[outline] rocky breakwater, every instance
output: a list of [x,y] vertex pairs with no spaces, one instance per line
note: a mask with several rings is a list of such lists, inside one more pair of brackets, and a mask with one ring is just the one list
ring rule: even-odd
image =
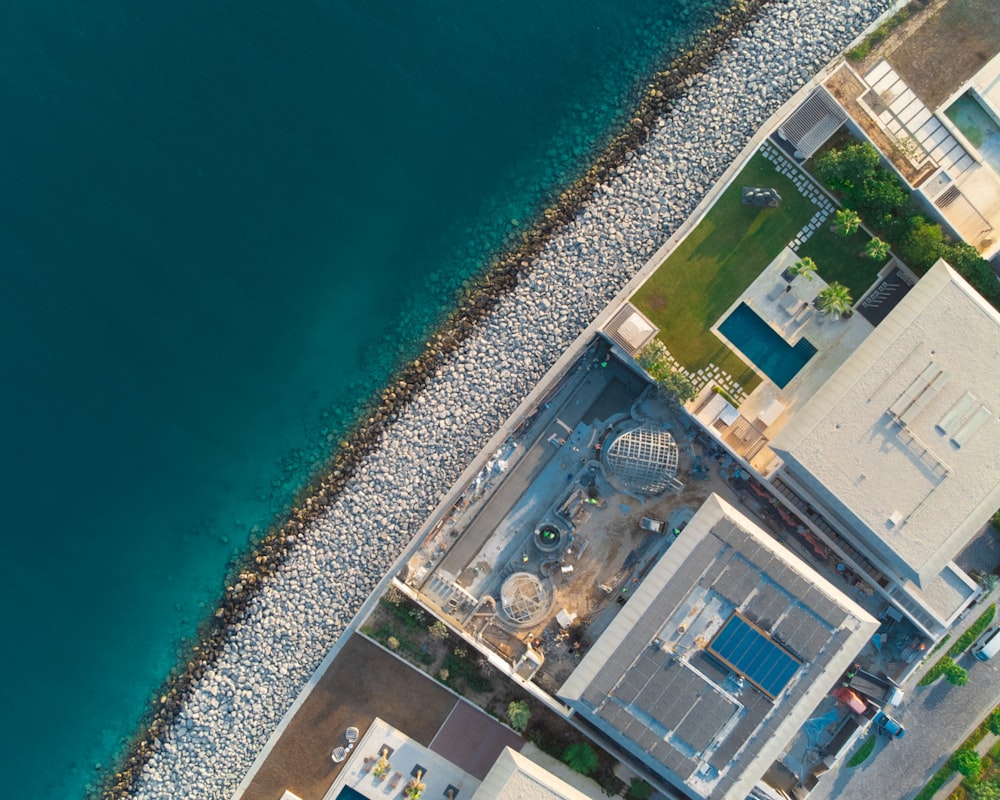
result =
[[537,236],[497,276],[461,322],[429,343],[428,354],[382,396],[387,403],[368,420],[367,432],[345,449],[344,466],[331,474],[280,533],[265,543],[220,612],[226,623],[205,654],[194,653],[189,669],[165,702],[171,713],[158,716],[129,768],[105,795],[155,800],[228,797],[324,655],[449,486],[556,359],[690,213],[766,118],[887,6],[886,0],[800,0],[768,3],[716,49],[706,68],[653,80],[649,96],[665,100],[638,112],[625,148],[566,196],[564,205],[548,214]]

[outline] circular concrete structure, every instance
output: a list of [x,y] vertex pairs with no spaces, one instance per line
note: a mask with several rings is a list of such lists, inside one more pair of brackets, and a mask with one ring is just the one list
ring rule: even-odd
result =
[[557,527],[549,523],[537,527],[533,539],[536,547],[543,553],[552,553],[558,551],[561,546],[563,539],[563,534]]

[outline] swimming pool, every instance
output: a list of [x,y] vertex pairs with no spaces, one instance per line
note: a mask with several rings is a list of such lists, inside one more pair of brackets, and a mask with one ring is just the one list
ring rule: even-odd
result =
[[367,796],[349,786],[343,786],[337,796],[337,800],[368,800]]
[[983,160],[993,168],[996,172],[1000,173],[1000,126],[974,95],[967,92],[954,101],[945,111],[946,115],[978,151]]
[[812,343],[803,338],[793,348],[745,303],[741,303],[721,324],[718,330],[747,360],[773,382],[782,388],[792,379],[817,351]]

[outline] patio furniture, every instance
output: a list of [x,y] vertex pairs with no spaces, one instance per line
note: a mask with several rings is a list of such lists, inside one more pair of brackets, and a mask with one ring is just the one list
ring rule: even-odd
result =
[[789,285],[782,281],[777,283],[767,295],[768,299],[773,301],[778,299],[785,292]]
[[371,770],[374,765],[376,760],[374,758],[366,756],[363,761],[362,770],[361,768],[362,773],[367,773]]
[[351,726],[347,728],[345,734],[348,743],[353,744],[358,740],[359,736],[359,728]]
[[393,776],[389,784],[389,787],[394,789],[397,788],[402,777],[402,773],[400,771],[396,771]]
[[345,760],[347,755],[347,751],[342,747],[338,747],[334,749],[331,755],[332,758],[335,763],[340,763]]
[[778,303],[779,307],[790,316],[794,316],[807,304],[803,300],[793,293],[786,293]]

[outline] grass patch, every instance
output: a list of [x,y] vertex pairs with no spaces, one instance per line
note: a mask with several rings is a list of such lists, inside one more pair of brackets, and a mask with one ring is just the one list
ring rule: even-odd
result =
[[[802,196],[791,180],[777,172],[771,163],[758,153],[748,163],[703,219],[632,298],[632,302],[661,329],[659,337],[682,366],[694,372],[713,363],[726,371],[749,392],[760,383],[760,378],[709,330],[815,213],[815,206]],[[766,209],[744,206],[741,202],[742,186],[774,187],[784,199],[779,209]]]
[[965,651],[992,622],[996,613],[996,607],[994,603],[988,607],[953,645],[942,658],[938,660],[918,682],[918,686],[928,686],[943,674],[951,660]]
[[873,735],[869,735],[863,743],[852,756],[846,765],[849,768],[857,767],[869,758],[874,750],[877,741],[877,737]]
[[878,272],[884,264],[875,262],[864,256],[862,252],[870,237],[861,230],[847,237],[841,237],[830,231],[829,225],[824,224],[798,249],[799,255],[811,257],[817,264],[819,276],[828,283],[838,281],[848,287],[855,302],[861,299],[874,282]]
[[867,57],[872,48],[876,46],[886,39],[890,33],[909,19],[913,12],[911,5],[907,5],[896,14],[881,24],[858,45],[847,53],[848,59],[852,61],[860,61]]

